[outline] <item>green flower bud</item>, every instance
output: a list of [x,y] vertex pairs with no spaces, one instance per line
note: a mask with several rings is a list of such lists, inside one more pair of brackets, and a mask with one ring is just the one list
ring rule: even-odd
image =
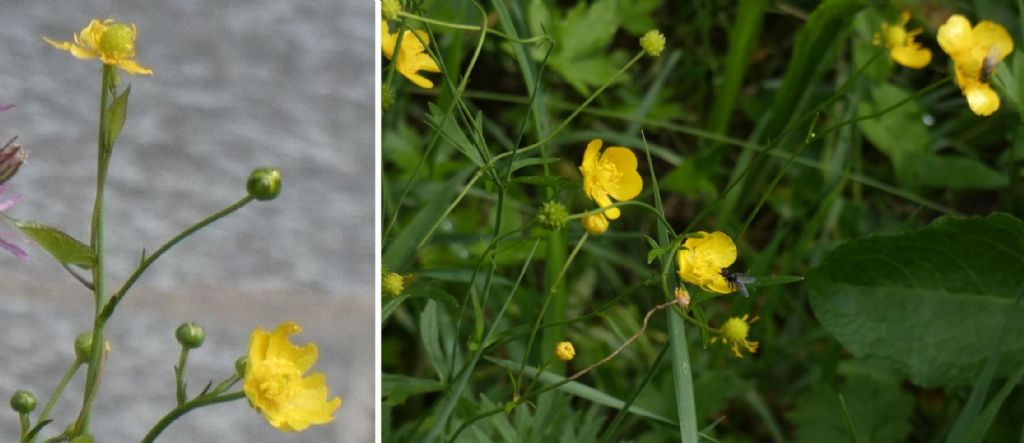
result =
[[654,29],[649,31],[642,36],[640,40],[640,45],[647,55],[654,57],[658,57],[664,51],[666,44],[666,40],[663,34],[661,34],[658,30]]
[[203,343],[205,339],[205,334],[203,328],[192,322],[187,322],[179,326],[176,331],[175,334],[177,340],[184,348],[192,349],[200,347]]
[[554,231],[560,230],[567,224],[569,215],[567,209],[560,202],[554,201],[548,201],[543,204],[537,215],[538,222],[547,229]]
[[279,170],[275,168],[260,168],[253,170],[247,182],[247,190],[249,194],[259,200],[271,200],[275,198],[279,195],[281,188],[281,174]]
[[93,335],[91,331],[87,332],[84,332],[77,336],[74,343],[74,346],[77,362],[84,363],[89,361],[91,353]]
[[390,109],[394,103],[395,99],[395,95],[388,84],[384,83],[381,87],[381,107],[382,111],[386,111]]
[[403,11],[399,0],[382,0],[381,8],[381,12],[382,16],[385,20],[395,20],[398,16],[399,12]]
[[136,35],[136,31],[134,27],[121,23],[113,23],[105,31],[100,38],[99,44],[100,52],[105,55],[112,58],[132,58],[134,54],[134,47]]
[[37,405],[37,401],[35,396],[30,391],[20,390],[13,394],[10,400],[10,405],[12,409],[20,414],[27,414],[33,411]]
[[246,371],[248,360],[248,356],[243,356],[236,359],[235,366],[236,374],[244,377]]

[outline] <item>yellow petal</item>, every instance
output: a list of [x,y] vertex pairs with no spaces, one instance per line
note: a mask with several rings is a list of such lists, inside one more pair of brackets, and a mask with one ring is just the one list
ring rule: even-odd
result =
[[387,22],[382,20],[381,23],[381,40],[382,50],[386,58],[392,59],[394,49],[397,43],[397,34],[390,32]]
[[938,28],[937,39],[940,46],[947,54],[953,55],[973,46],[972,28],[969,20],[961,15],[958,14],[950,16],[945,23]]
[[696,256],[702,259],[709,260],[713,265],[717,272],[732,265],[735,261],[737,257],[737,251],[735,245],[730,237],[721,231],[716,231],[710,234],[704,231],[700,231],[696,233],[703,236],[699,238],[687,238],[685,245],[688,249],[693,251]]
[[932,55],[930,49],[908,46],[902,46],[891,49],[891,58],[898,63],[906,67],[914,69],[921,69],[930,63]]
[[976,114],[980,116],[988,116],[995,112],[1000,107],[1000,99],[993,89],[988,85],[983,83],[979,83],[963,90],[963,92],[967,99],[970,109]]
[[154,73],[151,69],[138,65],[136,61],[129,59],[124,59],[118,61],[112,64],[131,74],[144,75],[151,75]]
[[600,150],[602,146],[603,142],[601,139],[592,139],[587,146],[583,158],[581,166],[581,170],[585,175],[596,168]]
[[717,293],[728,294],[734,292],[733,288],[725,278],[719,273],[704,281],[702,287],[706,290]]
[[603,214],[609,219],[614,220],[619,218],[621,213],[619,209],[614,207],[610,207],[613,203],[606,192],[596,192],[590,197],[602,208],[607,208]]
[[605,150],[601,157],[602,162],[610,162],[615,165],[617,169],[621,171],[636,170],[638,165],[638,161],[636,156],[629,148],[617,147],[610,147]]
[[592,215],[584,216],[581,222],[585,230],[590,233],[596,235],[600,235],[607,231],[610,224],[606,217],[603,214],[599,213]]
[[398,71],[409,80],[414,84],[420,88],[429,89],[433,87],[432,81],[421,75],[414,69],[413,70],[407,69],[403,66],[399,65]]
[[266,359],[266,351],[268,346],[270,334],[258,327],[256,327],[251,335],[250,344],[250,348],[248,356],[249,361],[248,364],[250,366],[258,362]]
[[677,253],[678,276],[685,281],[695,284],[700,285],[702,280],[700,276],[695,271],[695,269],[692,264],[693,256],[693,252],[689,250],[679,250]]
[[1008,56],[1013,50],[1013,41],[1005,28],[997,23],[991,21],[983,20],[976,25],[973,30],[973,37],[974,45],[986,48],[996,48],[998,51],[998,60],[1002,60]]
[[643,189],[642,179],[637,171],[637,157],[630,149],[621,147],[609,147],[603,154],[601,158],[601,162],[609,162],[615,165],[621,176],[617,182],[606,184],[606,187],[611,196],[620,201],[634,199]]

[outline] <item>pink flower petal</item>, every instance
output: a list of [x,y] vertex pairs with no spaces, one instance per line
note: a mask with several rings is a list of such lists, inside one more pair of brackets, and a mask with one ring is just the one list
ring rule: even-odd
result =
[[13,244],[8,242],[2,238],[0,238],[0,247],[6,250],[11,253],[18,258],[24,261],[29,257],[26,251],[17,246]]
[[0,112],[5,111],[11,108],[15,107],[15,104],[7,104],[5,105],[0,105]]

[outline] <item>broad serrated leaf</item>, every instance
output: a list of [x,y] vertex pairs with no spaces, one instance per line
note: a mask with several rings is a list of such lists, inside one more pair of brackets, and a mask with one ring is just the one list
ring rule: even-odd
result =
[[[941,218],[925,228],[892,236],[877,236],[846,242],[827,255],[821,265],[807,274],[811,306],[824,327],[856,357],[889,360],[916,384],[923,386],[960,386],[973,384],[991,351],[991,345],[999,335],[1007,310],[1014,309],[1015,296],[1024,282],[1024,222],[1005,214],[996,214],[983,218]],[[998,376],[1005,376],[1024,363],[1024,309],[1017,309],[1005,339]]]
[[[910,155],[928,152],[930,137],[928,129],[922,119],[923,112],[915,101],[911,100],[877,117],[857,121],[857,127],[872,144],[898,165]],[[871,88],[871,100],[860,101],[858,114],[862,117],[874,114],[889,108],[910,97],[910,93],[899,87],[885,83],[876,85]]]
[[974,159],[965,157],[941,156],[929,153],[919,153],[910,155],[897,166],[897,174],[905,183],[935,188],[962,190],[971,189],[992,189],[1006,187],[1009,181],[1007,176]]
[[16,221],[14,225],[63,265],[75,265],[88,270],[97,264],[95,255],[90,247],[67,234],[55,228],[40,223],[28,221]]

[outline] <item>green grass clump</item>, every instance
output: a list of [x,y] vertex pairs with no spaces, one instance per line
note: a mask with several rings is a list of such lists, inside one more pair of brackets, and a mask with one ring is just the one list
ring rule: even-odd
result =
[[[781,3],[752,0],[737,3],[597,0],[590,2],[408,2],[384,30],[409,54],[386,59],[382,81],[395,98],[382,117],[382,258],[392,290],[382,299],[383,441],[936,441],[1014,441],[1023,437],[1024,395],[1018,387],[1024,365],[1024,229],[1020,178],[1024,139],[1019,94],[1024,94],[1024,56],[1014,52],[995,66],[989,81],[1002,100],[1000,110],[987,118],[973,114],[953,77],[955,66],[935,41],[938,30],[952,13],[997,22],[1019,37],[1021,8],[979,1],[964,11],[928,4],[909,4],[916,41],[933,52],[932,64],[918,71],[894,64],[887,47],[872,44],[883,23],[899,23],[897,7],[851,0]],[[586,146],[594,139],[633,150],[644,185],[640,195],[614,204],[622,214],[602,233],[580,220],[603,213],[585,192],[580,168]],[[734,293],[709,292],[706,284],[680,280],[676,252],[701,232],[721,231],[736,241],[738,260],[730,267]],[[576,355],[568,361],[555,348],[570,341]],[[663,51],[658,47],[652,28],[665,35]]]

